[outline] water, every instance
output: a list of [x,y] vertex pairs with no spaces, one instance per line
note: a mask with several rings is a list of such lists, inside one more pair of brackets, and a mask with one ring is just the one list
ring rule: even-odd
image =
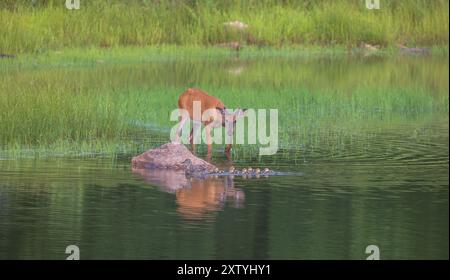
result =
[[[183,174],[146,171],[133,172],[129,163],[134,153],[122,153],[115,159],[99,156],[61,156],[6,158],[0,159],[0,259],[66,259],[65,248],[72,244],[79,246],[81,259],[366,259],[365,248],[373,243],[379,247],[382,259],[448,259],[448,212],[449,125],[448,112],[429,112],[414,114],[408,112],[389,119],[373,121],[369,125],[350,129],[337,137],[331,137],[324,129],[314,133],[314,141],[305,136],[296,143],[283,146],[276,155],[261,158],[237,156],[230,162],[222,153],[222,147],[215,147],[213,162],[222,167],[268,167],[277,171],[298,173],[302,176],[282,176],[263,178],[210,178],[206,180],[187,180]],[[437,80],[428,87],[431,96],[441,93],[437,86],[448,90],[448,80]],[[400,84],[409,79],[417,81],[413,72],[402,71],[393,76]],[[313,83],[310,87],[321,88],[320,83]],[[413,61],[411,69],[416,69],[418,61]],[[134,136],[145,138],[148,132]],[[354,61],[358,65],[371,62]],[[434,68],[425,61],[423,66]],[[199,153],[204,157],[204,149]]]

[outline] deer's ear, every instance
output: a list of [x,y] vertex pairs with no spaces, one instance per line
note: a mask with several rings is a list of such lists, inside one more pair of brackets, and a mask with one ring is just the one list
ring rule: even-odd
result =
[[226,109],[225,108],[221,108],[217,107],[215,108],[223,115],[227,114],[226,113]]
[[236,109],[235,113],[234,113],[236,117],[240,117],[245,115],[245,112],[249,109],[243,109],[240,108]]

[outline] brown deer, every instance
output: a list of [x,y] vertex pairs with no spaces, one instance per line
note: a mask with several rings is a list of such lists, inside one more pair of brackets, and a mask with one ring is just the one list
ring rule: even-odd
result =
[[[199,130],[201,124],[205,125],[206,139],[208,147],[208,154],[210,157],[212,150],[211,129],[222,126],[226,128],[227,135],[231,137],[234,132],[237,118],[244,116],[244,114],[247,109],[237,109],[233,112],[228,112],[223,102],[217,98],[199,89],[190,88],[180,95],[178,102],[178,106],[180,110],[181,118],[179,125],[177,129],[175,142],[179,142],[179,138],[183,127],[188,120],[193,120],[193,126],[189,138],[191,144],[194,152],[195,152],[195,143],[194,145],[195,132]],[[227,144],[225,150],[226,154],[229,155],[233,144]],[[194,102],[199,102],[198,112],[195,112]]]
[[224,204],[227,202],[231,202],[233,207],[238,208],[242,205],[245,200],[245,194],[243,190],[234,187],[234,183],[232,178],[227,177],[223,178],[216,178],[196,179],[190,180],[190,188],[181,188],[176,191],[176,201],[178,205],[178,213],[183,217],[189,219],[201,219],[223,208]]
[[232,207],[238,208],[242,206],[245,200],[245,194],[243,190],[235,187],[234,182],[232,177],[210,177],[198,179],[196,178],[187,178],[184,172],[165,169],[158,169],[136,168],[132,167],[133,173],[140,175],[145,182],[153,186],[158,186],[163,191],[175,194],[178,207],[177,211],[183,218],[192,219],[201,219],[217,211],[221,210],[226,202],[230,202]]

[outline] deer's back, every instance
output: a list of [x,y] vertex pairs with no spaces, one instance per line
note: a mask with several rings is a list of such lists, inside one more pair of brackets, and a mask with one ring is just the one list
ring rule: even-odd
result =
[[217,98],[213,96],[209,95],[205,92],[199,89],[189,88],[185,92],[181,94],[178,101],[178,105],[180,109],[186,109],[189,113],[190,117],[193,118],[193,105],[194,101],[199,101],[201,105],[201,115],[206,109],[216,108],[220,108],[224,109],[225,107],[223,103]]

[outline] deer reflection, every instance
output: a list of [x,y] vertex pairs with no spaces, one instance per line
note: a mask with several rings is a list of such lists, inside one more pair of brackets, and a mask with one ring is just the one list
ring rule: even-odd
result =
[[175,193],[177,205],[178,205],[177,211],[183,218],[192,219],[199,219],[203,218],[207,215],[223,209],[224,204],[228,202],[234,207],[238,208],[242,207],[246,196],[242,190],[234,187],[233,177],[210,177],[202,179],[192,178],[187,178],[184,172],[171,171],[167,170],[157,170],[133,169],[133,172],[142,176],[147,183],[158,186],[163,191],[171,193]]

